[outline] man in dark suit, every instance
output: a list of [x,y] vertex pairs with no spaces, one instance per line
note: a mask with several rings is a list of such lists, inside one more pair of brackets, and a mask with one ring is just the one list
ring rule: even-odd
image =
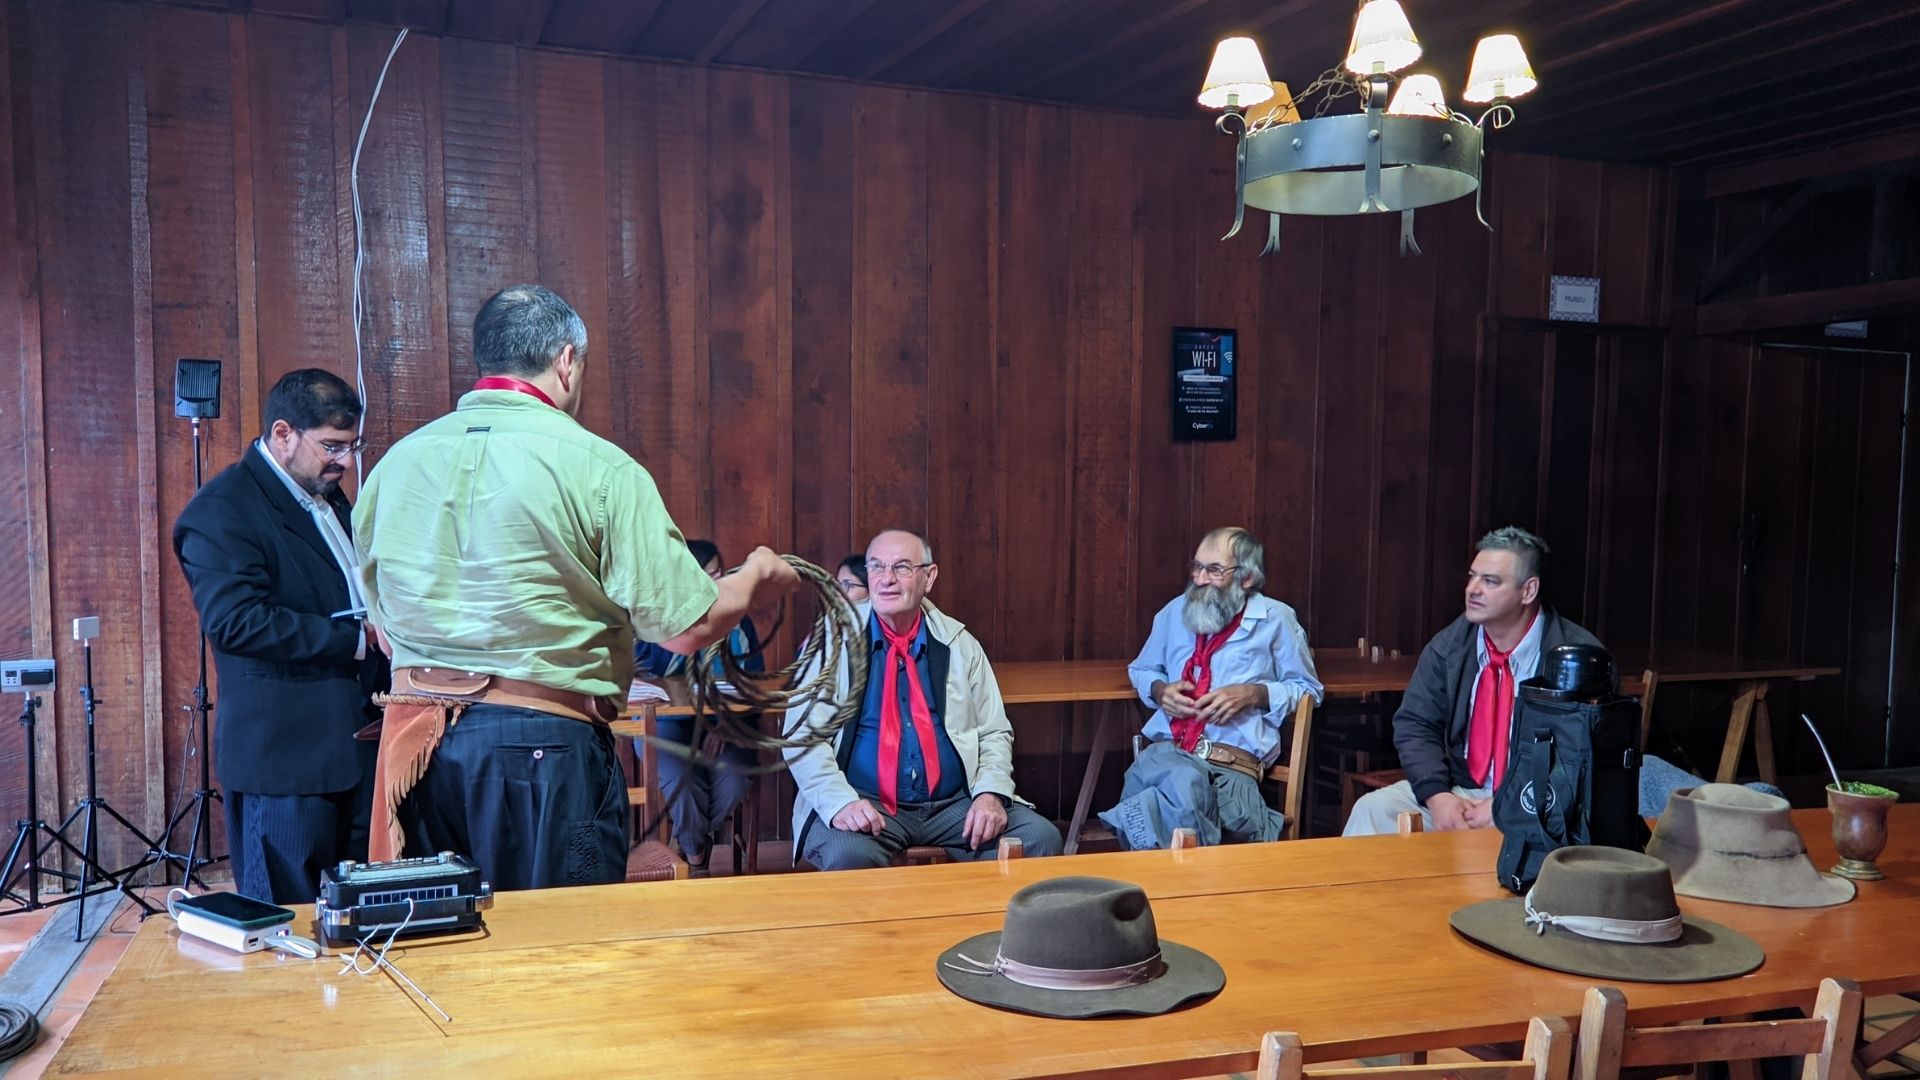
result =
[[363,408],[353,389],[328,371],[305,369],[286,374],[268,393],[261,436],[238,462],[209,481],[180,513],[173,541],[215,660],[218,688],[213,760],[222,786],[236,891],[276,903],[312,902],[322,868],[366,854],[374,744],[353,737],[371,718],[370,694],[384,688],[388,671],[376,632],[366,624],[350,527],[350,506],[338,483],[362,444],[354,432]]

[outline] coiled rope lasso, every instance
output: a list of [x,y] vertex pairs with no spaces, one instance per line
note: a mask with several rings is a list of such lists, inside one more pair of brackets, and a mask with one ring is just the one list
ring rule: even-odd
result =
[[[777,753],[757,768],[745,768],[729,761],[727,768],[749,772],[773,772],[786,768],[783,751],[830,744],[838,732],[860,714],[859,688],[864,687],[869,656],[857,612],[831,573],[795,555],[782,555],[816,598],[819,610],[804,643],[792,661],[775,673],[750,673],[741,666],[746,657],[733,655],[725,638],[703,648],[687,665],[694,724],[691,745],[654,737],[651,741],[662,751],[711,767],[718,757],[707,749],[717,743]],[[761,637],[761,650],[783,623],[789,603],[784,599],[772,626]],[[809,723],[806,718],[823,704],[832,706],[834,712],[822,722]],[[771,714],[783,719],[771,729],[764,721]],[[849,687],[844,698],[835,697],[839,686]]]

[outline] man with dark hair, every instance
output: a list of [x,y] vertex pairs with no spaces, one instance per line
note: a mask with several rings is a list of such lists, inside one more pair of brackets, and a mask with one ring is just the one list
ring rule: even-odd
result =
[[740,571],[715,582],[689,553],[646,470],[622,450],[577,423],[588,353],[587,328],[565,300],[537,284],[502,289],[475,318],[474,351],[481,378],[453,411],[397,442],[369,476],[356,515],[363,582],[372,616],[393,647],[394,689],[382,729],[370,845],[376,858],[451,850],[472,856],[497,890],[623,880],[630,827],[625,781],[608,723],[622,712],[632,673],[635,635],[685,656],[726,635],[746,613],[800,583],[794,570],[767,548],[755,549]]
[[[867,633],[849,646],[870,650],[865,687],[847,684],[849,665],[841,662],[836,698],[850,693],[863,702],[859,716],[838,731],[831,743],[785,751],[797,789],[794,805],[795,854],[822,870],[882,867],[911,846],[941,847],[955,860],[993,858],[1003,835],[1020,839],[1026,856],[1053,856],[1064,850],[1060,830],[1013,793],[1013,734],[989,661],[975,636],[925,598],[939,575],[929,543],[915,532],[897,529],[879,533],[866,550],[870,599],[855,606]],[[789,717],[788,730],[822,726],[836,710],[830,699]]]
[[1543,605],[1539,596],[1548,548],[1543,539],[1511,525],[1488,533],[1479,542],[1467,575],[1464,613],[1426,645],[1393,723],[1394,744],[1408,778],[1359,798],[1344,829],[1347,836],[1395,832],[1399,813],[1419,811],[1428,829],[1449,830],[1490,827],[1493,795],[1504,775],[1519,683],[1535,676],[1542,654],[1562,644],[1599,644],[1591,633]]
[[220,689],[213,739],[237,892],[275,903],[312,902],[323,867],[366,856],[373,748],[352,737],[372,716],[368,698],[386,683],[386,663],[366,623],[349,520],[350,506],[338,486],[349,461],[363,448],[355,430],[362,412],[360,399],[344,381],[320,369],[289,372],[270,389],[263,418],[265,433],[231,466],[206,483],[181,513],[174,530],[174,546],[213,654]]
[[1303,630],[1290,606],[1264,595],[1264,547],[1247,529],[1222,526],[1204,536],[1187,568],[1189,587],[1156,613],[1148,640],[1128,671],[1141,700],[1156,709],[1141,733],[1147,741],[1125,775],[1121,802],[1099,815],[1128,849],[1168,847],[1174,828],[1193,828],[1202,844],[1278,840],[1285,826],[1284,816],[1266,804],[1258,784],[1282,752],[1282,731],[1304,695],[1319,701],[1323,692]]

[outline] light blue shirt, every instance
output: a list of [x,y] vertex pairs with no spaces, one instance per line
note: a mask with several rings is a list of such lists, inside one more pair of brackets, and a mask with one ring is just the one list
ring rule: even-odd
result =
[[[1282,727],[1304,694],[1320,703],[1323,692],[1303,630],[1290,606],[1257,593],[1249,596],[1241,625],[1211,659],[1211,686],[1218,689],[1230,685],[1256,683],[1265,686],[1269,705],[1264,711],[1253,705],[1221,723],[1208,723],[1204,734],[1208,740],[1244,749],[1269,765],[1280,755]],[[1129,670],[1130,680],[1143,701],[1152,707],[1151,687],[1155,681],[1177,682],[1195,647],[1196,635],[1182,623],[1186,600],[1184,594],[1171,601],[1155,615],[1150,636]],[[1142,732],[1150,740],[1171,740],[1171,719],[1158,707]]]

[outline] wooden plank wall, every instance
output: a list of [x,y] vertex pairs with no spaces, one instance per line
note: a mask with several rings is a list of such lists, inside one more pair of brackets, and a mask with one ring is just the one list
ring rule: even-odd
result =
[[[561,289],[588,320],[597,386],[583,419],[648,465],[679,522],[736,554],[759,542],[831,564],[889,524],[929,531],[943,570],[935,596],[1004,660],[1130,655],[1205,528],[1244,521],[1267,539],[1272,593],[1297,606],[1316,644],[1349,646],[1358,636],[1411,651],[1458,610],[1458,579],[1474,535],[1509,520],[1551,529],[1586,577],[1565,582],[1601,633],[1692,635],[1693,573],[1657,555],[1656,536],[1683,542],[1660,478],[1692,469],[1686,504],[1725,517],[1719,481],[1741,474],[1747,428],[1713,409],[1748,368],[1677,363],[1661,334],[1672,178],[1644,169],[1497,154],[1489,163],[1490,236],[1464,202],[1419,215],[1424,258],[1397,257],[1397,220],[1288,221],[1279,258],[1256,259],[1264,222],[1221,244],[1231,213],[1231,147],[1205,124],[812,79],[627,61],[415,35],[401,48],[367,139],[364,361],[372,460],[467,386],[470,318],[495,288],[531,278]],[[96,658],[104,795],[147,823],[179,797],[196,624],[168,537],[193,484],[187,431],[168,406],[174,357],[224,359],[224,418],[209,427],[210,470],[230,464],[254,434],[263,391],[284,371],[313,364],[353,374],[349,153],[390,37],[380,30],[93,0],[10,0],[0,61],[0,225],[18,246],[0,266],[0,352],[21,389],[0,399],[0,493],[16,511],[0,528],[0,651],[56,654],[65,680],[41,755],[58,768],[42,809],[71,806],[83,777],[75,647],[57,630],[79,614],[105,618]],[[1227,445],[1169,441],[1169,331],[1182,324],[1237,326],[1243,339],[1240,439]],[[1091,719],[1022,711],[1022,786],[1053,810]],[[1602,321],[1642,330],[1594,337],[1532,331],[1553,272],[1605,275]],[[0,793],[14,791],[19,737],[0,731]],[[1702,572],[1698,608],[1722,618],[1736,601]]]

